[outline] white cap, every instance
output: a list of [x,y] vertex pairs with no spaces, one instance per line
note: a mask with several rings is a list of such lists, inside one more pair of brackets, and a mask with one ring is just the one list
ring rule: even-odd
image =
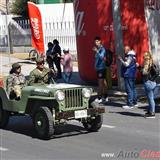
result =
[[68,48],[67,46],[63,48],[63,52],[69,52],[69,46]]
[[128,55],[132,55],[135,56],[136,54],[134,50],[130,50],[128,53]]

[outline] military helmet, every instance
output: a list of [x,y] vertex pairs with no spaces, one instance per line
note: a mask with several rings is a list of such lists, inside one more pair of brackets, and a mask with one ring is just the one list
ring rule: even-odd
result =
[[44,63],[44,59],[40,57],[39,56],[36,60],[36,63]]
[[13,65],[12,63],[12,68],[15,69],[19,68],[20,67],[22,66],[18,63],[14,63]]

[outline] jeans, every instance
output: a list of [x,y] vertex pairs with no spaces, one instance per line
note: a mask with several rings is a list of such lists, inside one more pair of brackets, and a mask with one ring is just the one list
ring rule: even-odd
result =
[[55,59],[54,62],[57,69],[57,78],[60,79],[61,79],[62,75],[61,73],[61,69],[60,60],[59,59]]
[[128,106],[132,106],[136,104],[137,104],[137,96],[135,84],[135,78],[124,78],[125,88],[127,95],[127,104]]
[[144,86],[147,98],[149,105],[147,109],[149,112],[155,112],[155,107],[154,94],[154,90],[156,86],[156,82],[154,82],[149,80],[145,82],[144,81]]
[[63,78],[65,82],[65,83],[69,83],[72,75],[72,72],[67,72],[65,73],[64,71],[63,76]]

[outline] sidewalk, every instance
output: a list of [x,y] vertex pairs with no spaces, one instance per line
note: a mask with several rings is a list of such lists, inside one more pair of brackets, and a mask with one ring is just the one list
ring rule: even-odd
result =
[[[11,55],[10,58],[5,54],[0,54],[0,60],[1,64],[0,73],[0,77],[2,77],[7,76],[10,70],[13,63],[18,62],[22,64],[22,73],[26,76],[28,76],[31,70],[32,71],[35,67],[35,62],[29,60],[17,58],[15,57],[20,57],[15,54]],[[76,62],[74,62],[73,73],[71,80],[71,83],[75,84],[84,85],[89,85],[86,82],[81,79],[78,70],[78,66]],[[111,90],[108,91],[108,95],[112,97],[125,97],[126,95],[126,93],[118,90],[117,86],[113,86]],[[145,96],[145,91],[144,93],[143,85],[138,85],[136,86],[137,90],[138,97],[142,97]],[[91,85],[91,87],[95,90],[97,89],[97,85]],[[61,79],[56,82],[59,83],[63,82],[63,79]]]

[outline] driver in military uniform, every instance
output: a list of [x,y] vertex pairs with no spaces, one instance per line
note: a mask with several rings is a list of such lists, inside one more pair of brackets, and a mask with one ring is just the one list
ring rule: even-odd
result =
[[52,69],[50,69],[44,66],[44,60],[43,58],[38,58],[36,61],[36,63],[37,67],[33,70],[30,72],[28,84],[29,86],[36,85],[49,84],[51,79],[51,75],[52,77],[54,73],[55,74],[54,70]]

